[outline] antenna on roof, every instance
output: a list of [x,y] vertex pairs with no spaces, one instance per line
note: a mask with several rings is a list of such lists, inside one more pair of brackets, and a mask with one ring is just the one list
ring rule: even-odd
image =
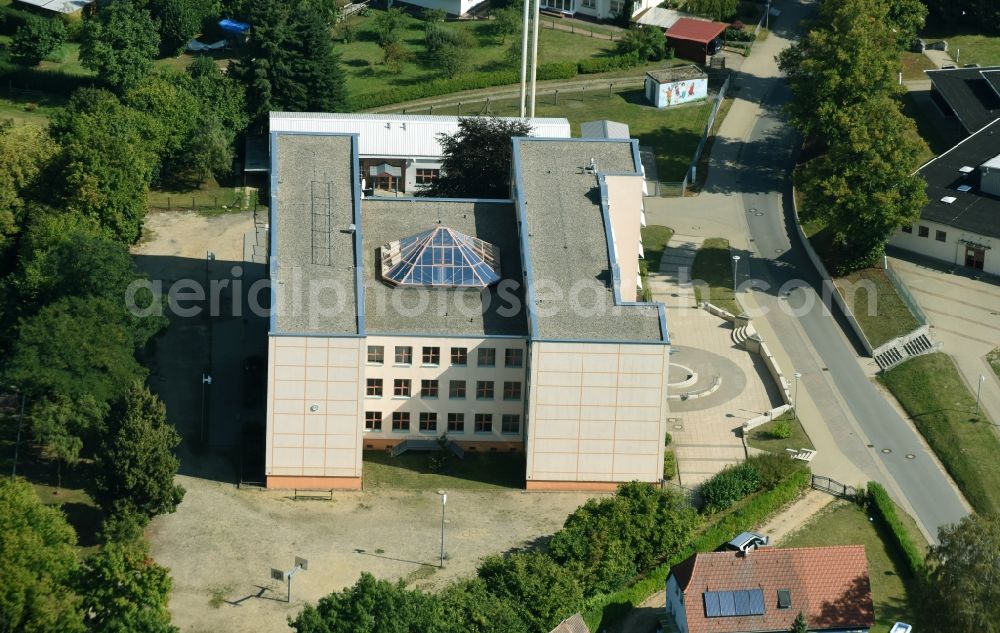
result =
[[596,160],[594,157],[590,157],[590,162],[586,170],[589,173],[596,173],[598,168]]

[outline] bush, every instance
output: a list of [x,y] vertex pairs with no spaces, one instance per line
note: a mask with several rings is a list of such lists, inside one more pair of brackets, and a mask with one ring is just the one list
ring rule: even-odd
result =
[[38,17],[36,14],[9,6],[0,6],[0,34],[9,35],[14,35],[18,28],[24,25],[29,21]]
[[781,420],[776,422],[768,434],[774,439],[789,439],[792,435],[792,428],[790,423],[786,420]]
[[760,476],[762,489],[770,489],[789,478],[793,474],[808,470],[803,462],[794,460],[784,454],[766,453],[749,457],[745,463],[752,464]]
[[673,480],[676,476],[677,469],[676,458],[676,454],[672,451],[666,451],[664,455],[664,459],[663,478],[666,480]]
[[17,28],[10,45],[10,52],[13,59],[19,63],[29,66],[35,66],[55,51],[66,41],[67,33],[63,22],[57,18],[48,18],[33,17]]
[[916,578],[920,578],[924,570],[923,558],[918,547],[913,542],[899,518],[894,505],[883,486],[875,482],[868,482],[866,498],[868,508],[874,512],[887,527],[898,550],[903,556],[910,572]]
[[450,29],[439,22],[428,22],[425,28],[424,43],[428,52],[433,55],[450,46],[460,49],[467,49],[474,48],[477,43],[474,36],[468,31]]
[[629,69],[642,63],[641,58],[635,53],[606,57],[593,58],[582,60],[577,64],[579,74],[591,74],[616,71]]
[[724,39],[730,42],[754,42],[758,37],[751,31],[740,30],[733,28],[727,28],[725,32]]
[[726,509],[741,499],[762,488],[760,475],[757,469],[747,461],[736,465],[728,466],[700,486],[700,493],[704,510],[708,512],[715,512]]
[[664,446],[670,446],[672,442],[672,436],[669,432],[665,432]]
[[578,73],[577,63],[571,62],[563,62],[561,63],[553,63],[543,64],[538,67],[537,76],[537,80],[569,79],[575,77]]

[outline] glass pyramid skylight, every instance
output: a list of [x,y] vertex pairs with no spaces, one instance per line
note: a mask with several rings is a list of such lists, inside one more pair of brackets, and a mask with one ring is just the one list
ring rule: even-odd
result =
[[499,249],[492,244],[463,234],[447,227],[440,226],[412,236],[391,242],[381,247],[381,271],[383,280],[390,284],[404,286],[433,286],[483,288],[498,282],[500,278]]

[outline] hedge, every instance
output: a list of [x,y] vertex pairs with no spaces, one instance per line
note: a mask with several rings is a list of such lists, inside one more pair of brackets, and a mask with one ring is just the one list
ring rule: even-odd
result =
[[27,11],[8,6],[0,6],[0,34],[9,35],[14,35],[17,29],[24,24],[30,19],[38,16]]
[[40,91],[65,96],[69,96],[78,89],[82,87],[103,87],[102,82],[95,76],[77,75],[54,70],[43,70],[36,68],[27,68],[8,63],[0,62],[0,88],[5,88],[9,85],[16,89]]
[[888,528],[896,547],[902,554],[909,570],[915,578],[919,578],[923,575],[924,562],[920,550],[910,537],[900,519],[897,513],[896,508],[883,486],[873,481],[867,484],[867,498],[869,506]]
[[636,582],[614,593],[595,596],[587,601],[583,610],[583,616],[591,631],[610,629],[614,623],[622,619],[627,612],[664,587],[671,568],[696,552],[708,552],[713,551],[740,533],[757,527],[776,512],[796,499],[812,483],[809,469],[795,470],[772,488],[746,499],[727,510],[711,517],[704,531],[688,546],[668,561],[658,566]]
[[590,74],[626,70],[643,63],[637,54],[627,54],[607,57],[588,58],[577,63],[577,67],[579,74]]

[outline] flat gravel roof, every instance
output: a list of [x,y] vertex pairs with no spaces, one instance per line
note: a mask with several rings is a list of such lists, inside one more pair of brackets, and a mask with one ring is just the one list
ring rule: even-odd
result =
[[357,334],[357,302],[354,257],[354,233],[348,230],[354,220],[354,208],[352,154],[352,137],[340,135],[306,135],[277,133],[274,163],[276,169],[276,197],[271,240],[276,240],[277,255],[276,276],[278,302],[275,308],[275,332],[293,334]]
[[519,187],[523,197],[528,247],[525,256],[530,263],[536,302],[538,331],[532,334],[539,339],[662,341],[659,312],[655,305],[615,305],[611,267],[597,175],[586,171],[593,157],[600,173],[637,173],[631,142],[614,140],[591,142],[519,139]]
[[[480,336],[497,335],[527,336],[519,243],[515,211],[512,204],[460,200],[365,198],[361,205],[362,233],[362,254],[365,290],[365,321],[367,334],[416,334]],[[501,283],[484,290],[472,288],[419,288],[391,286],[380,280],[380,247],[388,243],[438,226],[445,226],[495,245],[500,251]]]

